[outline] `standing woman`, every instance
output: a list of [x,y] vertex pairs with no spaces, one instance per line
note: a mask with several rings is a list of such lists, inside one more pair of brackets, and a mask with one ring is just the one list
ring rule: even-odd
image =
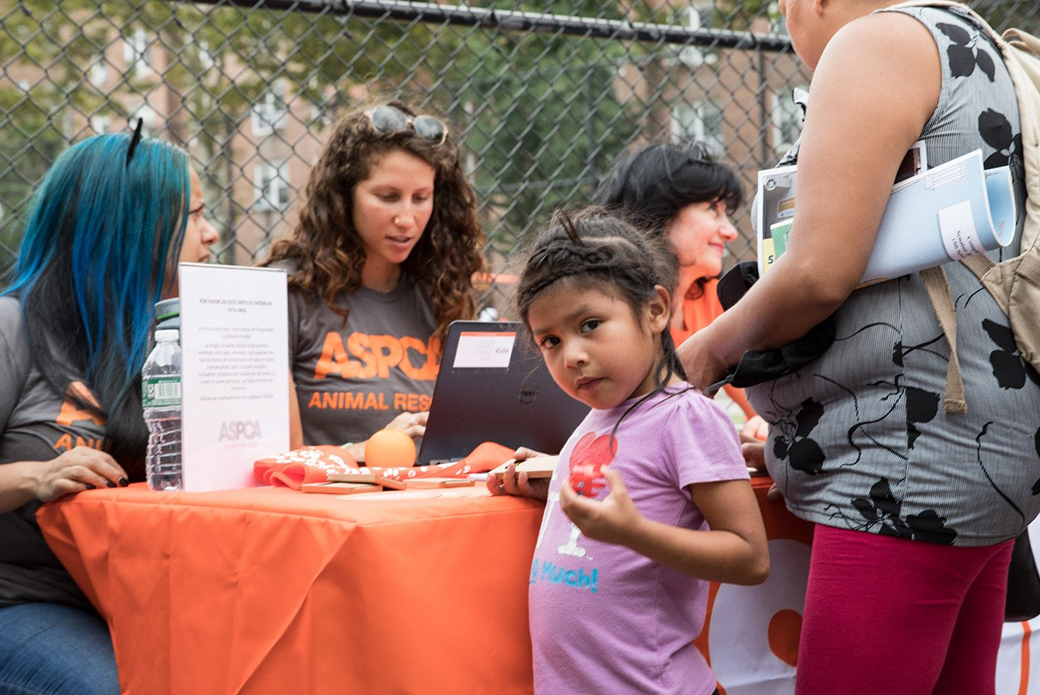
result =
[[98,487],[114,487],[143,479],[147,431],[142,416],[140,374],[148,346],[155,301],[176,294],[176,261],[203,262],[218,234],[204,219],[202,188],[185,152],[161,141],[124,134],[94,136],[70,148],[57,159],[37,189],[11,285],[0,297],[0,691],[43,693],[119,693],[119,686],[108,628],[47,545],[34,521],[39,504]]
[[[726,245],[738,237],[737,231],[729,217],[743,203],[743,189],[735,172],[724,164],[714,160],[700,143],[689,147],[667,144],[648,145],[619,160],[595,193],[593,202],[625,216],[655,239],[664,238],[679,261],[679,282],[670,327],[673,340],[677,346],[721,315],[723,310],[716,291]],[[744,433],[754,437],[762,420],[755,415],[742,389],[726,386],[727,393],[743,412],[748,424]]]
[[[701,387],[718,380],[748,350],[773,349],[792,342],[833,313],[837,339],[825,354],[802,369],[748,390],[751,401],[771,426],[765,462],[793,513],[816,524],[799,654],[797,694],[844,692],[963,695],[993,693],[1012,541],[1039,511],[1040,386],[1035,371],[1008,349],[1009,321],[972,273],[956,261],[943,265],[957,313],[957,354],[963,375],[968,413],[946,413],[944,395],[950,350],[920,276],[914,273],[858,290],[900,162],[914,142],[923,139],[933,166],[980,148],[988,167],[1011,163],[1022,196],[1019,107],[1001,55],[979,28],[957,11],[933,8],[889,9],[887,0],[779,0],[797,54],[815,71],[800,150],[785,159],[798,160],[797,205],[787,253],[730,311],[679,349],[689,377]],[[1012,246],[989,254],[996,261],[1019,254],[1021,223]],[[909,227],[906,235],[926,233]]]
[[338,123],[310,176],[299,220],[291,237],[275,244],[267,264],[289,270],[289,334],[292,377],[296,394],[293,411],[293,445],[350,443],[348,450],[361,461],[366,439],[377,430],[390,426],[418,438],[424,433],[427,412],[439,365],[441,347],[449,322],[476,316],[473,276],[483,270],[483,236],[476,218],[476,196],[465,175],[461,153],[444,123],[433,116],[419,114],[398,101],[351,113]]

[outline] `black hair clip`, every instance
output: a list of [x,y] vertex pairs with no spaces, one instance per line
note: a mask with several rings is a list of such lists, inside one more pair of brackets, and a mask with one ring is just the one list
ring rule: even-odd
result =
[[128,167],[131,159],[142,137],[143,119],[139,117],[138,123],[135,129],[130,143],[128,149],[126,159],[126,166]]

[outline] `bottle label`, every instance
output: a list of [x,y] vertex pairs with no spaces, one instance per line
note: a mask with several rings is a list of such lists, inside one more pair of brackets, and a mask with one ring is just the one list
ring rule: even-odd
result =
[[176,407],[181,406],[181,376],[156,376],[142,379],[142,402],[143,408]]

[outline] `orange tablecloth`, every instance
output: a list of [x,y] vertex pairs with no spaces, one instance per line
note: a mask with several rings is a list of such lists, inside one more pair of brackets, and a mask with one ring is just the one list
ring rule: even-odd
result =
[[38,517],[48,542],[110,624],[123,691],[134,694],[281,693],[530,693],[531,657],[526,614],[527,579],[543,506],[517,498],[491,498],[482,487],[378,493],[341,497],[270,488],[214,493],[152,493],[140,484],[124,489],[91,491],[41,508]]
[[[123,691],[134,694],[285,693],[421,693],[466,695],[532,692],[530,640],[527,625],[527,579],[543,506],[526,500],[489,496],[483,487],[378,493],[340,497],[267,488],[215,493],[153,493],[137,484],[126,489],[90,491],[41,508],[38,517],[46,539],[110,624]],[[752,682],[792,689],[797,641],[807,562],[800,554],[786,566],[777,562],[786,543],[808,551],[812,528],[789,514],[781,502],[765,501],[769,478],[753,480],[775,557],[770,581],[760,587],[711,587],[706,627],[696,643],[717,671],[723,691],[735,695]],[[795,584],[787,606],[776,606],[778,591]]]

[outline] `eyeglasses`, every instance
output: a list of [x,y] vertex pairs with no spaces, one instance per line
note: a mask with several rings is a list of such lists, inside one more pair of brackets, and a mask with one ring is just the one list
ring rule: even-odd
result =
[[444,123],[432,116],[426,115],[410,116],[393,106],[385,105],[371,109],[365,112],[371,126],[378,134],[389,135],[404,131],[410,126],[418,137],[435,143],[439,145],[444,143],[448,134],[448,130]]

